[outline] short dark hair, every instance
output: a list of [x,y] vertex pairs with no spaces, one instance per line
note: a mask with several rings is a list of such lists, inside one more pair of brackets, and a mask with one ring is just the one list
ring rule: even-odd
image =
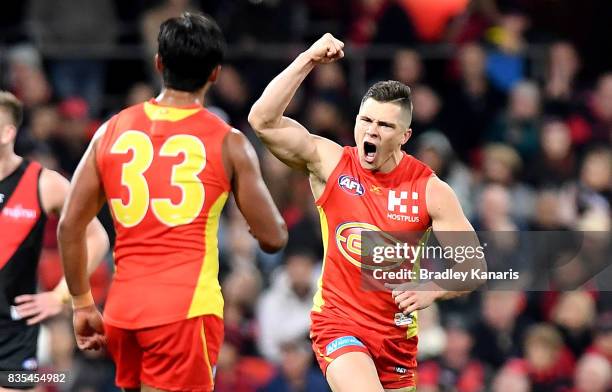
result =
[[199,90],[205,85],[212,72],[223,60],[225,49],[225,40],[220,28],[212,18],[199,14],[185,12],[181,16],[168,19],[160,26],[158,38],[158,53],[164,66],[162,74],[165,86],[177,90],[192,92]]
[[392,80],[388,80],[386,81],[380,81],[371,86],[362,98],[361,104],[362,106],[367,99],[371,98],[379,102],[388,102],[397,103],[401,108],[407,112],[409,117],[408,121],[408,125],[410,124],[412,116],[412,110],[411,91],[410,87],[398,81]]
[[23,105],[19,99],[15,97],[12,93],[4,91],[0,91],[0,108],[8,113],[11,117],[14,126],[18,128],[20,127],[23,119]]

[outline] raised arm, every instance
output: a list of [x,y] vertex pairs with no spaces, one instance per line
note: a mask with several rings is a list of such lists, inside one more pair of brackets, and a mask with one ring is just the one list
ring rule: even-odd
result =
[[237,205],[249,225],[251,234],[257,239],[262,250],[269,252],[275,252],[284,247],[287,241],[287,230],[284,220],[276,207],[268,190],[262,178],[256,153],[247,138],[240,132],[233,129],[227,136],[224,142],[224,154],[228,157],[232,180],[232,186]]
[[300,124],[296,120],[282,116],[288,105],[303,81],[316,65],[330,63],[340,59],[344,56],[343,43],[328,33],[317,41],[307,50],[299,55],[286,69],[273,79],[251,109],[248,119],[258,136],[274,155],[290,167],[313,174],[325,182],[340,158],[343,150],[339,145],[327,139],[311,134]]

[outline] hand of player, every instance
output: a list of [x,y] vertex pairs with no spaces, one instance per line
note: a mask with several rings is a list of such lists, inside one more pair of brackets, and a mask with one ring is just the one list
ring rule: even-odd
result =
[[442,292],[434,289],[425,285],[413,283],[405,283],[407,284],[397,285],[385,284],[386,287],[392,289],[392,296],[399,309],[406,315],[416,310],[424,309],[428,307],[438,298],[439,298]]
[[326,33],[318,40],[306,51],[310,56],[311,59],[316,63],[324,64],[333,62],[344,57],[344,51],[343,53],[344,43],[337,39],[330,33]]
[[73,318],[74,331],[78,347],[82,350],[98,350],[102,348],[106,345],[106,338],[104,334],[104,330],[102,317],[95,305],[91,305],[85,307],[74,309]]
[[58,314],[63,310],[63,303],[57,293],[51,291],[37,294],[29,294],[21,295],[15,298],[16,310],[19,315],[22,319],[27,319],[27,325],[33,325]]

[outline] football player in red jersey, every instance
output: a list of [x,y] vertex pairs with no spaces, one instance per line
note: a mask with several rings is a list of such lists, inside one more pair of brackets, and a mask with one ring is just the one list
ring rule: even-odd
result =
[[[164,87],[157,98],[130,107],[115,115],[99,129],[75,173],[69,198],[60,222],[58,233],[67,282],[73,298],[75,335],[80,349],[96,349],[106,343],[117,368],[116,384],[126,390],[213,391],[217,357],[223,336],[223,300],[218,279],[219,267],[217,237],[219,218],[229,192],[233,192],[238,206],[263,250],[276,251],[283,247],[287,238],[286,227],[263,181],[254,149],[242,133],[234,129],[203,107],[204,96],[219,74],[225,46],[222,33],[214,21],[202,15],[186,13],[162,23],[158,38],[159,50],[154,62],[163,78]],[[110,205],[117,237],[114,251],[116,270],[104,310],[104,322],[94,306],[84,269],[85,255],[83,229],[106,200]]]
[[[39,327],[38,323],[61,312],[64,302],[71,298],[63,279],[54,290],[35,294],[38,281],[37,270],[43,242],[44,227],[48,217],[60,213],[68,193],[69,181],[55,171],[43,168],[37,163],[18,156],[14,150],[14,143],[23,115],[22,103],[11,93],[0,91],[0,332],[0,371],[12,371],[35,370],[37,366],[36,356]],[[83,228],[89,255],[89,272],[93,271],[107,252],[109,244],[107,234],[97,219],[91,222],[87,228]]]
[[401,147],[411,136],[412,106],[409,87],[395,81],[378,82],[370,88],[363,98],[354,129],[356,147],[343,147],[329,140],[310,133],[299,123],[283,114],[299,86],[316,65],[337,61],[344,56],[343,43],[330,34],[326,34],[301,54],[269,84],[251,110],[248,121],[272,153],[292,168],[308,173],[312,190],[320,216],[325,252],[323,270],[311,315],[311,336],[313,347],[321,368],[334,391],[411,391],[415,389],[417,334],[416,311],[428,307],[434,300],[452,298],[466,291],[445,290],[434,282],[419,290],[365,291],[361,288],[361,258],[353,252],[356,230],[409,231],[424,231],[431,227],[437,232],[456,231],[474,233],[452,189],[432,173],[425,164],[402,152]]

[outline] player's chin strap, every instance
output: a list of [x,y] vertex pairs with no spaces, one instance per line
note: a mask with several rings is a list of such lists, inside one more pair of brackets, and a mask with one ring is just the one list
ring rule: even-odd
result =
[[85,293],[80,295],[72,296],[72,306],[74,310],[87,307],[95,304],[91,290],[89,290],[89,291]]

